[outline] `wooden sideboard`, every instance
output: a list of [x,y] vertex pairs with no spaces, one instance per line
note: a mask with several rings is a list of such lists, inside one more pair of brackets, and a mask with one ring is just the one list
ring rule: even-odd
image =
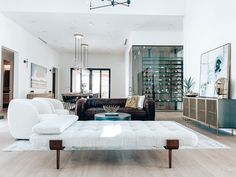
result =
[[27,99],[32,99],[36,97],[52,98],[54,98],[54,94],[52,93],[30,93],[28,94],[27,95]]
[[236,127],[236,99],[221,99],[213,98],[193,97],[184,97],[183,100],[183,112],[184,118],[193,120],[209,126],[218,130],[220,128],[226,128],[235,129]]

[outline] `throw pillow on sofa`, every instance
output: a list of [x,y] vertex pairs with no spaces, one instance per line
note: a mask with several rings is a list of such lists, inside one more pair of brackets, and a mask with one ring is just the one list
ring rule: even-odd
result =
[[137,107],[139,109],[143,109],[145,97],[145,95],[141,96],[138,96],[138,100]]
[[131,96],[133,97],[128,97],[126,103],[125,107],[126,107],[129,108],[127,107],[132,108],[137,108],[138,102],[138,96]]

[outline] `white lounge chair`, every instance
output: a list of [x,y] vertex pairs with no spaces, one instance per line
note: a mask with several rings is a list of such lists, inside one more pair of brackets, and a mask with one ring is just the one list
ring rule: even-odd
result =
[[59,100],[58,99],[46,98],[37,97],[37,98],[32,99],[35,100],[41,100],[49,102],[52,106],[53,111],[57,114],[60,115],[69,115],[69,111],[66,109],[64,109],[63,103]]
[[35,100],[23,99],[15,99],[10,102],[8,109],[8,123],[10,132],[12,136],[16,139],[29,139],[32,134],[32,127],[37,124],[43,121],[50,119],[56,119],[63,118],[68,119],[72,118],[74,119],[78,119],[78,117],[74,115],[59,115],[55,113],[54,109],[51,104],[47,101],[34,99]]

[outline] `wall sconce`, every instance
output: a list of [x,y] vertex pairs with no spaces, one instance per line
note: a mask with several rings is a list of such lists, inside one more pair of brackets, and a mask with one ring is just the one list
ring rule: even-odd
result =
[[28,64],[29,62],[28,58],[25,60],[23,60],[23,63],[25,63],[27,68],[28,68]]

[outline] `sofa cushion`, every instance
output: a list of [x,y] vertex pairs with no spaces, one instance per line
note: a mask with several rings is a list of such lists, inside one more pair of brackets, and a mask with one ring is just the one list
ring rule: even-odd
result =
[[133,97],[129,97],[126,102],[125,107],[128,108],[128,107],[131,108],[137,108],[138,100],[138,96],[131,96]]
[[127,108],[123,107],[120,107],[118,111],[116,112],[120,112],[125,113],[126,112],[125,109]]
[[113,105],[123,107],[125,107],[126,99],[87,99],[84,106],[85,106],[85,109],[94,108],[103,108],[103,105]]
[[145,99],[145,95],[141,96],[138,96],[138,101],[137,108],[139,109],[143,109]]
[[39,123],[34,126],[33,126],[32,130],[34,133],[41,134],[59,134],[63,132],[63,131],[69,127],[78,120],[78,118],[77,116],[73,116],[69,118],[65,118],[62,116],[61,116],[57,118],[48,119]]
[[104,112],[105,112],[103,108],[97,107],[93,107],[95,108],[90,108],[86,110],[89,112],[97,113]]
[[147,115],[146,111],[142,109],[141,110],[136,108],[120,108],[118,112],[128,113],[131,114],[132,118],[132,120],[145,120],[145,118]]
[[125,107],[124,112],[129,113],[133,115],[140,116],[144,116],[145,117],[146,116],[146,112],[142,109],[132,108],[126,108]]
[[95,107],[94,108],[90,108],[85,111],[84,114],[84,115],[89,117],[94,116],[94,114],[105,112],[103,108]]

